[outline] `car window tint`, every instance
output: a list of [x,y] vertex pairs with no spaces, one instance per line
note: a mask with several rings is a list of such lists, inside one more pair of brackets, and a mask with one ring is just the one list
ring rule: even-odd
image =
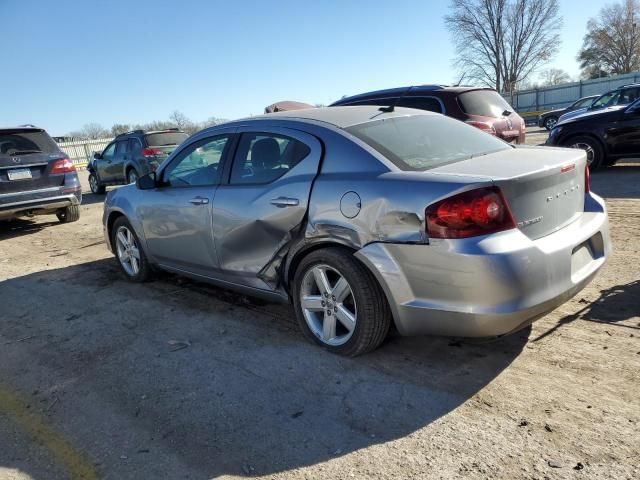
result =
[[442,115],[426,114],[417,114],[410,116],[384,118],[348,127],[346,130],[370,145],[402,170],[426,170],[439,166],[513,148],[502,141],[474,127]]
[[128,151],[132,152],[136,152],[141,148],[141,144],[139,140],[136,138],[130,138],[129,141]]
[[623,89],[615,102],[616,105],[623,105],[630,104],[638,98],[638,89],[636,88]]
[[164,182],[169,185],[175,187],[181,187],[215,185],[219,183],[221,174],[221,160],[228,142],[229,136],[218,136],[195,143],[179,154],[167,169],[164,174]]
[[105,149],[102,155],[103,160],[104,159],[111,159],[114,155],[116,143],[112,143]]
[[0,136],[0,156],[10,156],[34,153],[59,153],[59,149],[57,145],[44,131],[26,130],[18,130],[4,130]]
[[608,92],[604,94],[595,101],[592,106],[594,108],[601,108],[606,106],[615,105],[620,94],[620,91],[611,91],[613,92]]
[[310,153],[310,148],[300,141],[280,135],[263,133],[244,133],[240,140],[231,173],[231,184],[264,184],[272,182],[283,175],[294,167]]
[[462,93],[458,96],[459,103],[465,113],[473,115],[484,116],[498,118],[503,117],[503,112],[507,111],[514,112],[514,108],[509,105],[495,90],[473,90]]
[[587,107],[593,103],[594,99],[592,98],[586,98],[588,99],[584,99],[577,102],[573,105],[577,108],[580,108]]
[[116,155],[118,155],[123,154],[127,152],[127,140],[121,140],[123,141],[118,141],[116,145]]
[[405,97],[400,100],[398,106],[404,107],[430,111],[438,113],[442,113],[442,107],[440,103],[436,98],[430,97]]

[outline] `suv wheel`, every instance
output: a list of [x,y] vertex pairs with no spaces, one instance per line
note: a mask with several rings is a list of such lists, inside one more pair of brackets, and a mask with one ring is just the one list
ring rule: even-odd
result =
[[314,251],[302,260],[296,271],[293,286],[293,298],[298,324],[307,338],[334,353],[353,357],[373,350],[381,344],[388,332],[391,321],[391,314],[384,294],[372,274],[347,251],[339,248],[328,248]]
[[88,179],[91,192],[94,194],[104,194],[106,189],[105,186],[101,185],[94,172],[90,173],[90,174]]
[[551,117],[546,118],[544,122],[544,127],[549,131],[553,129],[557,124],[558,122],[558,118],[554,116],[549,116]]
[[71,205],[58,211],[56,214],[57,217],[61,223],[70,223],[79,220],[80,216],[80,210],[79,205]]
[[127,184],[136,183],[137,179],[139,178],[138,174],[136,170],[132,168],[127,173]]
[[143,282],[149,280],[152,275],[152,270],[145,253],[138,238],[130,224],[125,217],[119,217],[114,223],[112,231],[112,244],[114,247],[116,257],[122,270],[129,280],[136,282]]
[[590,170],[594,171],[601,167],[604,161],[604,152],[600,143],[594,138],[586,136],[579,136],[568,139],[563,145],[570,148],[576,148],[583,149],[587,155],[587,162]]

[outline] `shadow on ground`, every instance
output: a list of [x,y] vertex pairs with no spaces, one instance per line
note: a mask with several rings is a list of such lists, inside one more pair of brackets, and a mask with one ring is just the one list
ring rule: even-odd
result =
[[11,220],[0,220],[0,241],[7,239],[14,238],[35,233],[43,229],[55,226],[60,224],[55,215],[53,214],[47,216],[53,220],[43,222],[40,217],[35,217],[31,218],[25,217],[16,218]]
[[[279,472],[315,464],[370,446],[403,437],[437,420],[473,397],[517,357],[528,339],[529,329],[487,344],[468,344],[435,337],[407,338],[392,336],[378,351],[355,359],[337,357],[307,343],[296,329],[289,306],[261,304],[222,290],[169,275],[149,284],[132,284],[122,279],[113,258],[14,278],[0,283],[5,321],[0,322],[1,339],[10,341],[0,352],[0,379],[24,395],[34,392],[31,403],[42,406],[42,411],[76,448],[97,465],[98,473],[114,478],[210,478],[225,474],[251,476]],[[28,460],[4,459],[0,466],[31,472]],[[61,400],[52,405],[53,394]]]
[[591,173],[591,190],[597,194],[605,198],[640,198],[640,160],[622,160],[618,164]]
[[[585,300],[579,300],[584,306],[579,310],[573,314],[567,315],[559,320],[556,325],[533,340],[538,341],[551,334],[561,327],[579,319],[601,323],[617,324],[625,320],[640,316],[640,279],[627,284],[617,285],[600,291],[600,296],[596,301],[592,302]],[[640,326],[626,325],[622,325],[626,328],[640,330]]]

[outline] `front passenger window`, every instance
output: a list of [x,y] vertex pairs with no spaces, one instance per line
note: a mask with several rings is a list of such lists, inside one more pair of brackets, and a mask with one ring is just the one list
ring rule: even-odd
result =
[[175,187],[202,186],[215,185],[219,183],[221,175],[221,160],[228,142],[229,137],[225,135],[211,138],[198,142],[188,147],[174,160],[165,172],[163,177],[165,184]]
[[112,143],[106,148],[102,154],[102,159],[106,160],[110,160],[113,158],[116,144]]

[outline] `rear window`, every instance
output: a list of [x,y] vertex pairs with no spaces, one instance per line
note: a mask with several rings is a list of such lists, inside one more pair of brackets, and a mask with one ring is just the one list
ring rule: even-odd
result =
[[473,90],[459,95],[458,100],[463,111],[468,114],[473,115],[492,117],[498,118],[502,117],[504,111],[514,112],[514,110],[496,91],[490,90]]
[[512,148],[502,141],[476,128],[459,121],[440,115],[415,115],[413,116],[387,118],[348,127],[346,130],[374,148],[401,169],[421,171],[491,153]]
[[34,153],[43,153],[48,154],[61,153],[57,145],[46,132],[34,130],[2,130],[0,133],[0,156],[15,156],[26,155]]
[[184,141],[188,136],[187,134],[180,132],[169,132],[167,133],[158,133],[150,134],[146,135],[146,139],[148,146],[155,147],[163,146],[178,145]]

